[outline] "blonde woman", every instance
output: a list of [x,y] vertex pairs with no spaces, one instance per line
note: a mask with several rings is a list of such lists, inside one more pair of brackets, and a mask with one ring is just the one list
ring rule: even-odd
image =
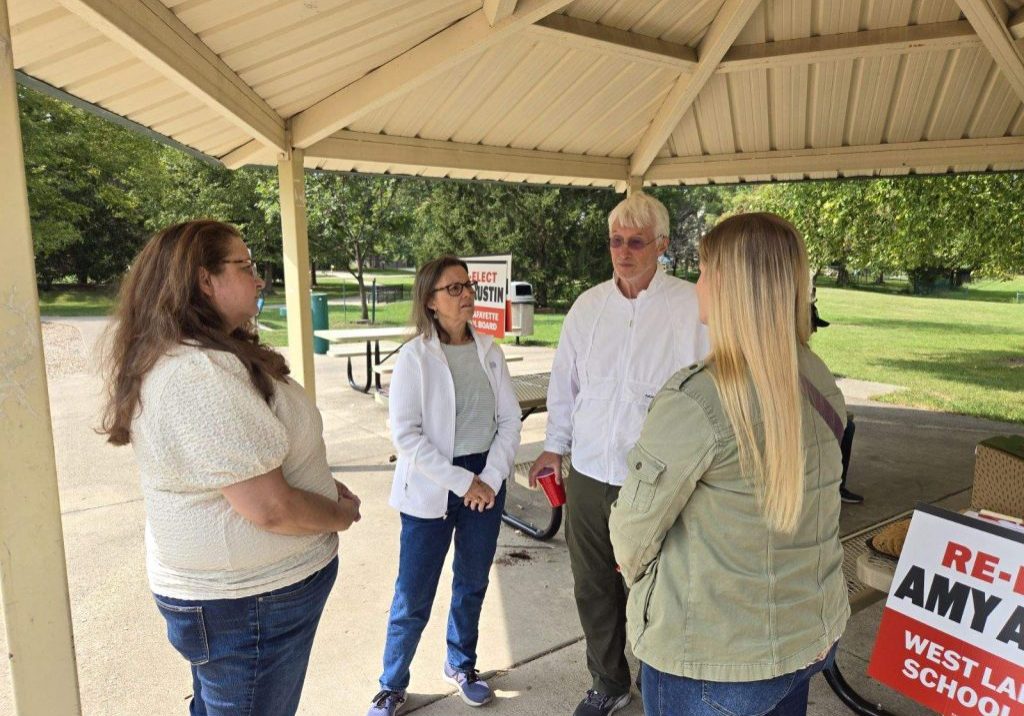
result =
[[765,714],[799,716],[806,713],[809,678],[831,660],[849,615],[838,530],[843,398],[829,370],[809,349],[810,322],[807,258],[803,241],[791,224],[772,214],[745,214],[722,221],[700,244],[701,274],[697,286],[701,320],[709,327],[712,349],[708,359],[676,373],[654,399],[640,438],[629,457],[629,474],[611,514],[610,526],[615,555],[630,591],[627,610],[630,642],[641,663],[646,716],[761,716]]

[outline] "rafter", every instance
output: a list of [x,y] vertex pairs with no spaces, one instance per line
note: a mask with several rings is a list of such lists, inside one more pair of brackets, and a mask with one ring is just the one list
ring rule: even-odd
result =
[[935,51],[961,49],[981,46],[981,40],[966,20],[870,30],[732,47],[726,53],[716,72],[727,73],[810,64],[819,62],[848,60]]
[[679,78],[641,139],[630,161],[630,176],[643,176],[670,135],[715,71],[723,57],[762,0],[726,0],[700,44],[698,51],[698,63],[693,73]]
[[567,4],[570,0],[520,0],[515,13],[492,28],[482,10],[475,12],[292,118],[291,125],[293,146],[306,148],[350,124],[358,118],[436,77],[470,57],[476,56]]
[[183,88],[260,142],[280,150],[287,149],[284,120],[253,90],[159,0],[139,0],[129,3],[112,0],[60,0],[62,5],[113,41],[122,46],[143,62]]
[[484,0],[483,7],[483,11],[490,25],[492,26],[513,14],[518,0]]
[[340,131],[308,148],[305,156],[310,159],[327,159],[366,163],[386,164],[398,168],[415,169],[426,167],[443,170],[535,175],[606,183],[626,180],[626,160],[622,159],[496,147],[429,140],[395,137],[374,134]]
[[858,172],[888,169],[914,169],[920,167],[957,166],[1024,163],[1024,137],[1000,137],[993,138],[934,141],[880,145],[833,147],[688,157],[658,158],[644,177],[649,181],[660,182],[726,177],[769,176],[826,172]]
[[1007,24],[1007,15],[1006,6],[1001,2],[996,6],[989,0],[957,0],[963,12],[992,56],[995,62],[1021,101],[1024,101],[1024,54],[1014,38]]
[[607,26],[585,21],[565,15],[554,14],[540,20],[529,29],[529,33],[533,36],[552,40],[561,44],[599,52],[631,61],[636,61],[668,68],[680,72],[691,72],[696,68],[697,60],[696,52],[690,47]]

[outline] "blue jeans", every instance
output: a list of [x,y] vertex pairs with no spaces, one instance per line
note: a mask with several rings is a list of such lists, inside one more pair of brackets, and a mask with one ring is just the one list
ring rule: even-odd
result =
[[318,622],[338,572],[338,561],[337,557],[325,567],[297,583],[252,597],[214,600],[186,600],[154,595],[158,609],[166,619],[169,642],[191,665],[194,690],[189,712],[194,716],[286,716],[296,713]]
[[834,644],[825,658],[800,670],[770,679],[747,682],[719,682],[699,680],[663,673],[646,664],[642,664],[642,691],[645,716],[805,716],[807,710],[809,679],[834,661],[836,648]]
[[[462,497],[449,492],[446,516],[428,520],[401,513],[399,570],[390,612],[380,685],[382,689],[401,691],[407,689],[410,678],[410,667],[422,633],[428,620],[445,560],[454,534],[455,550],[453,568],[454,574],[447,630],[447,658],[450,666],[463,671],[475,668],[479,619],[489,579],[489,571],[495,554],[506,490],[503,484],[491,509],[479,513],[464,506]],[[454,458],[453,464],[479,474],[486,464],[486,453]]]

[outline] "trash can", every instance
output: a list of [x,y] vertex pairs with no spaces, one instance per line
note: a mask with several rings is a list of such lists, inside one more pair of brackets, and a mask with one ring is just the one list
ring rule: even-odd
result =
[[[328,317],[328,311],[327,294],[321,293],[311,293],[312,319],[312,327],[314,331],[329,328]],[[329,341],[314,336],[313,341],[313,347],[314,353],[322,355],[327,353],[329,345]]]
[[511,315],[510,330],[505,333],[518,337],[532,335],[534,331],[534,319],[535,301],[531,283],[513,280],[510,284],[510,294],[509,299]]

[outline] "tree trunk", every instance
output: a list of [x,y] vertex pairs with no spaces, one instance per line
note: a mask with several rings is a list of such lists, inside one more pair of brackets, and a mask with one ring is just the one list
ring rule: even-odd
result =
[[310,273],[311,287],[316,287],[317,285],[316,265],[315,261],[310,261]]
[[837,272],[836,287],[848,287],[850,284],[850,275],[848,270],[845,265],[841,264],[837,267]]
[[275,273],[273,264],[268,263],[264,265],[263,277],[263,281],[265,285],[264,292],[267,295],[273,294],[274,290],[274,275]]
[[356,278],[359,290],[361,309],[361,317],[364,321],[369,319],[369,312],[368,307],[367,294],[364,277],[364,257],[362,254],[361,247],[357,244],[355,248]]
[[884,272],[880,270],[873,284],[880,286],[884,284]]

